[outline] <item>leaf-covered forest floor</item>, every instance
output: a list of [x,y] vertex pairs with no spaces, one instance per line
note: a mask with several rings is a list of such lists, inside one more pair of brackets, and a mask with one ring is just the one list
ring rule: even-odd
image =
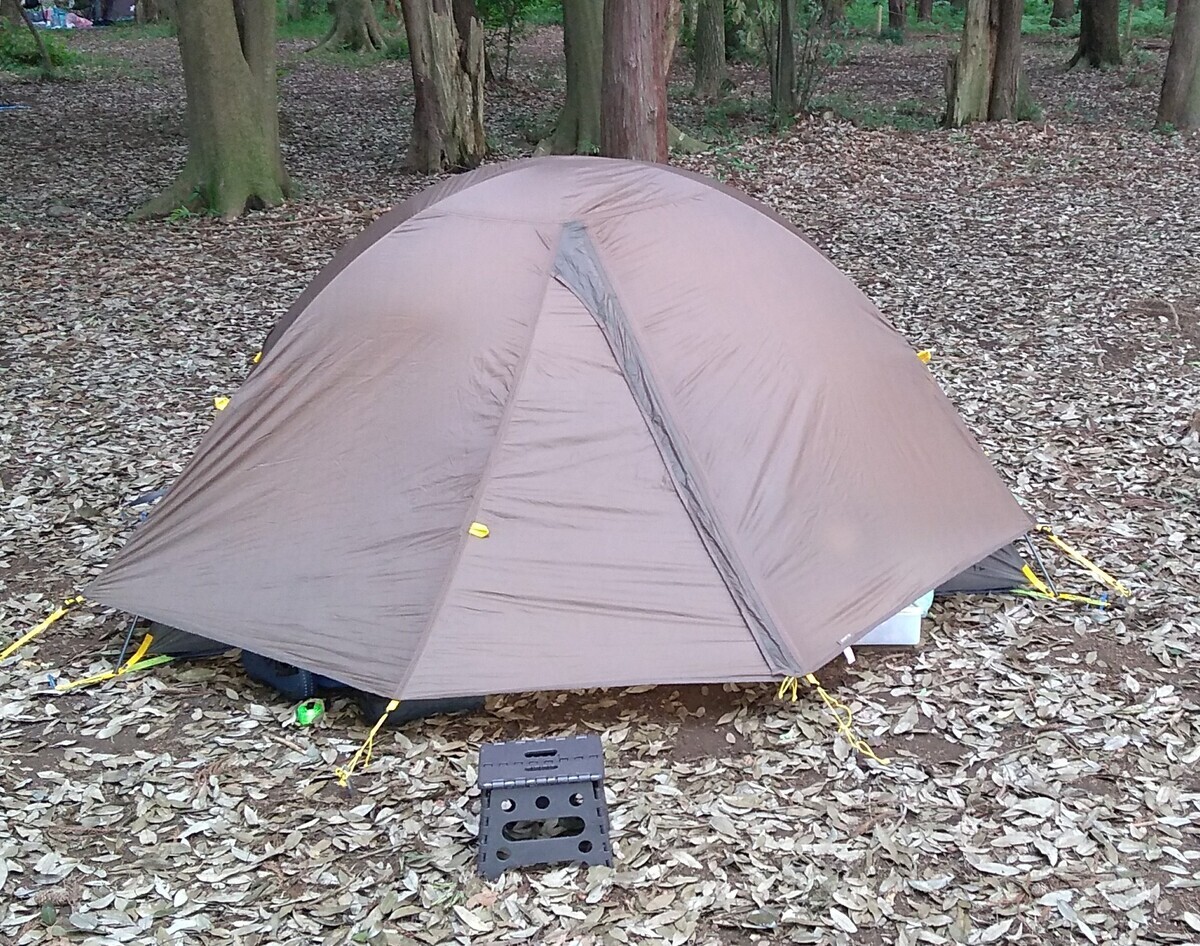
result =
[[[832,73],[822,94],[830,116],[766,138],[759,123],[765,84],[748,65],[735,69],[740,104],[711,109],[678,101],[675,120],[717,146],[683,163],[727,179],[770,203],[803,228],[874,300],[914,346],[935,349],[931,367],[1021,500],[1135,589],[1135,605],[1115,615],[1003,596],[938,601],[918,649],[859,651],[857,664],[822,673],[888,767],[852,755],[813,696],[783,704],[768,687],[676,688],[496,698],[478,715],[426,722],[384,735],[349,799],[330,780],[366,733],[352,708],[336,701],[317,727],[294,728],[289,704],[246,679],[233,659],[169,666],[101,687],[56,695],[50,681],[106,667],[120,618],[79,611],[0,666],[0,936],[8,943],[427,943],[525,940],[536,943],[1193,943],[1200,940],[1200,415],[1200,143],[1150,131],[1164,54],[1161,42],[1118,71],[1062,73],[1070,41],[1041,39],[1029,50],[1031,85],[1045,121],[951,132],[935,129],[948,38],[917,38],[906,48],[864,42]],[[102,566],[130,528],[124,501],[173,480],[212,418],[212,397],[233,391],[269,327],[333,253],[381,209],[428,183],[401,170],[412,102],[407,63],[305,58],[300,43],[284,44],[282,86],[286,161],[304,193],[286,207],[227,223],[197,217],[132,225],[124,215],[167,184],[184,159],[183,92],[174,41],[98,31],[71,41],[100,60],[78,81],[47,85],[0,78],[0,100],[32,106],[0,114],[0,302],[4,339],[0,354],[0,640],[10,641]],[[594,730],[604,734],[616,868],[533,870],[487,885],[473,876],[477,747],[484,740]],[[560,96],[560,37],[551,28],[522,41],[509,85],[492,90],[487,113],[498,156],[527,153]],[[1064,584],[1092,588],[1078,568],[1062,567]],[[679,64],[674,87],[686,90],[689,67]]]

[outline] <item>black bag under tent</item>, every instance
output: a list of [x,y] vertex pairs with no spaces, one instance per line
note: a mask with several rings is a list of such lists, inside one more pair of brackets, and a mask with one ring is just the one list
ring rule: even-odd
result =
[[[390,701],[387,697],[371,694],[301,668],[242,649],[239,660],[247,676],[293,702],[302,702],[316,697],[341,695],[351,698],[357,707],[363,721],[373,725],[383,716]],[[151,620],[144,629],[153,637],[146,656],[169,656],[178,660],[193,660],[221,656],[235,650],[228,645]],[[407,722],[432,717],[480,711],[485,705],[484,697],[463,697],[447,699],[415,700],[401,702],[398,708],[388,713],[384,728],[395,728]]]

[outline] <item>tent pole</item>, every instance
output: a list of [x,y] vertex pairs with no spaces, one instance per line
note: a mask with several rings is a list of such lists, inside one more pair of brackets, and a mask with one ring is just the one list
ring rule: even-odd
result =
[[1028,532],[1024,537],[1026,543],[1041,572],[1050,588],[1052,593],[1056,595],[1059,593],[1052,576],[1045,563],[1033,542]]

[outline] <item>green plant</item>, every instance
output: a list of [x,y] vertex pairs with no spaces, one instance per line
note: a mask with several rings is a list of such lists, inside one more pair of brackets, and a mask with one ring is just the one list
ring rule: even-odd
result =
[[[0,25],[0,69],[25,69],[43,66],[41,53],[35,38],[25,26],[2,21]],[[77,53],[67,47],[58,37],[44,30],[40,35],[52,67],[57,69],[76,63],[79,57]]]
[[381,58],[389,60],[405,60],[409,58],[409,47],[406,35],[401,34],[396,36],[392,36],[385,38],[385,45],[380,54]]

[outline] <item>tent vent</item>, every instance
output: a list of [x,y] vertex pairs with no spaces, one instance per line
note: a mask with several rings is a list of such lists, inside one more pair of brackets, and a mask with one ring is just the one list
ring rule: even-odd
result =
[[603,750],[598,736],[590,735],[484,744],[481,748],[478,779],[482,795],[479,834],[479,874],[493,880],[509,868],[568,862],[612,866],[608,816],[603,787]]

